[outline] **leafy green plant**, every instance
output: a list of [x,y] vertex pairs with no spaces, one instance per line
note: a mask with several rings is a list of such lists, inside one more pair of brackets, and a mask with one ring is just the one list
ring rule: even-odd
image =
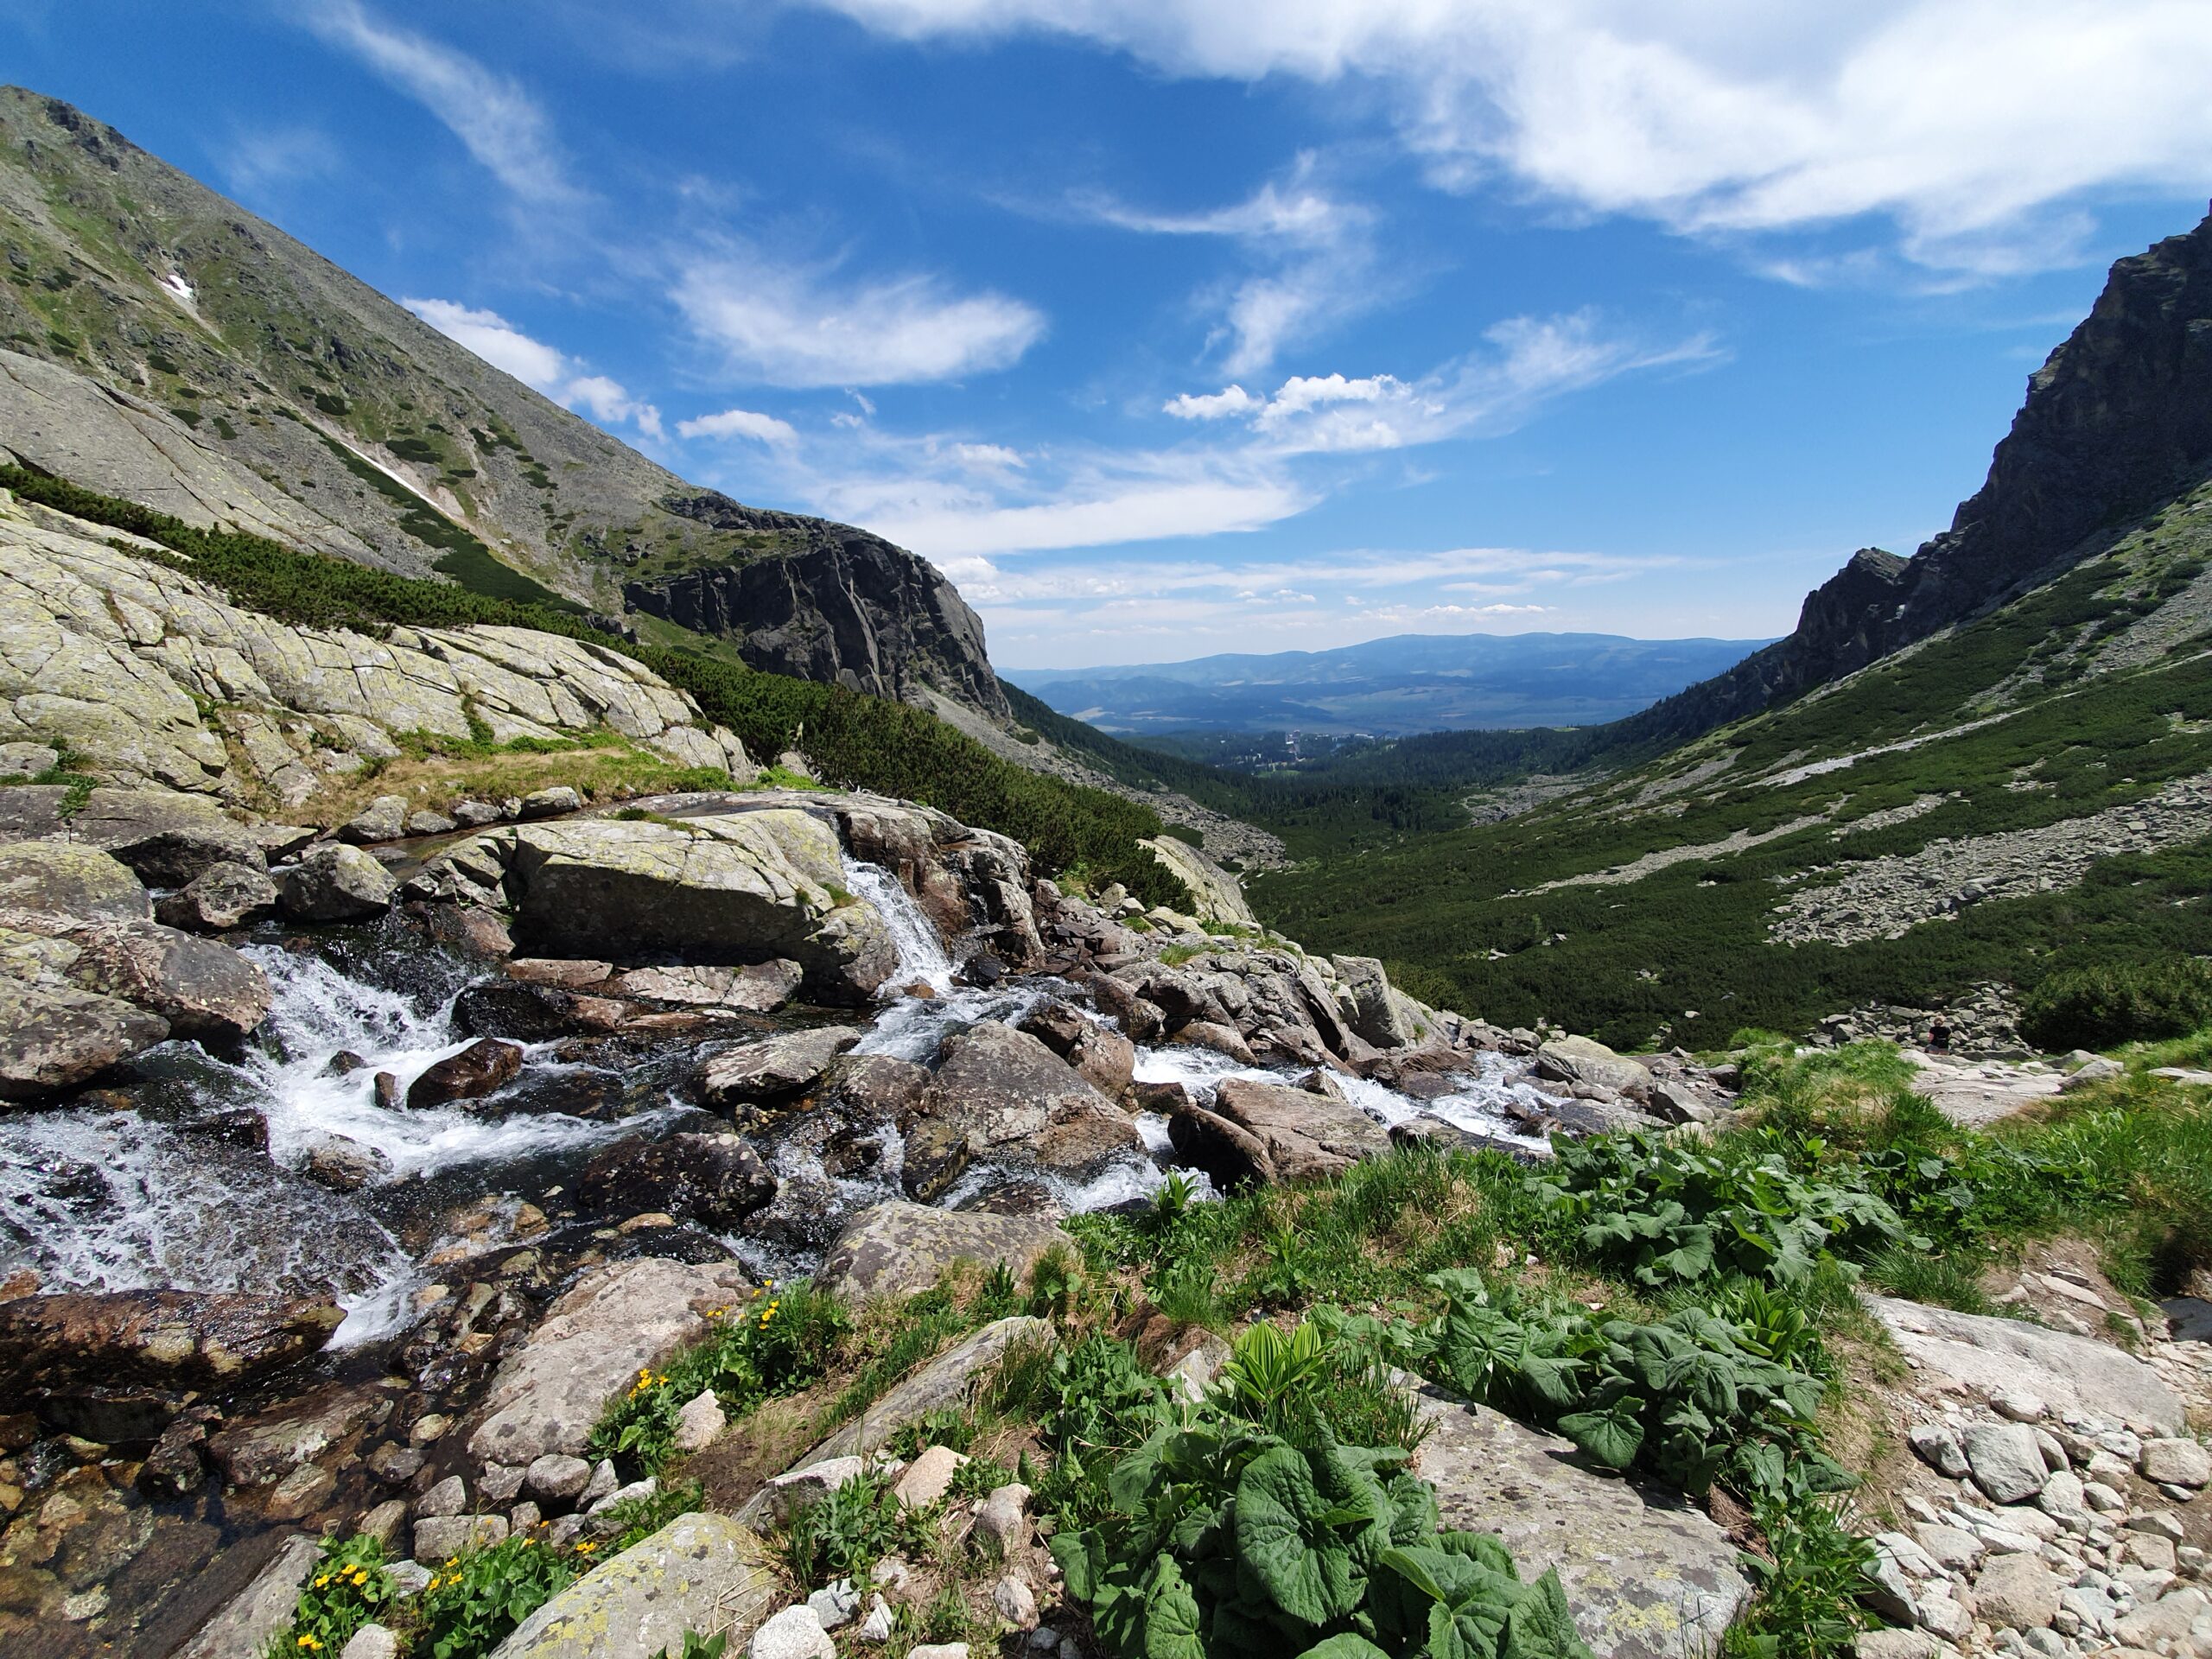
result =
[[489,1652],[535,1610],[575,1580],[599,1547],[580,1543],[573,1558],[519,1534],[483,1550],[465,1553],[438,1568],[416,1605],[421,1628],[412,1650],[430,1659],[476,1659]]
[[385,1571],[383,1546],[372,1537],[357,1535],[324,1539],[308,1581],[301,1590],[290,1623],[270,1640],[266,1651],[274,1659],[299,1659],[300,1655],[338,1654],[363,1626],[374,1621],[397,1598],[397,1591]]
[[1740,1559],[1756,1589],[1748,1613],[1729,1630],[1723,1642],[1724,1659],[1824,1659],[1844,1649],[1854,1632],[1873,1622],[1859,1599],[1875,1556],[1872,1545],[1845,1527],[1829,1503],[1802,1502],[1791,1506],[1764,1501],[1754,1511],[1773,1558],[1746,1553]]
[[785,1535],[785,1560],[802,1584],[819,1584],[842,1578],[861,1579],[877,1560],[918,1538],[919,1512],[907,1510],[895,1498],[888,1477],[873,1468],[842,1484],[793,1518]]
[[695,1631],[686,1631],[679,1653],[673,1653],[664,1647],[656,1659],[723,1659],[728,1639],[728,1632],[719,1633],[710,1637],[702,1637]]
[[1055,1535],[1051,1546],[1071,1598],[1089,1606],[1101,1647],[1123,1659],[1204,1659],[1285,1649],[1318,1659],[1589,1659],[1574,1630],[1555,1573],[1524,1585],[1495,1536],[1438,1530],[1434,1492],[1404,1468],[1405,1452],[1328,1443],[1303,1450],[1230,1418],[1194,1428],[1164,1427],[1117,1464],[1109,1482],[1110,1503],[1090,1527]]
[[2022,1003],[2021,1031],[2028,1040],[2047,1052],[2113,1047],[2126,1042],[2178,1037],[2212,1023],[2212,965],[2187,957],[2154,962],[2106,963],[2053,975],[2035,988]]

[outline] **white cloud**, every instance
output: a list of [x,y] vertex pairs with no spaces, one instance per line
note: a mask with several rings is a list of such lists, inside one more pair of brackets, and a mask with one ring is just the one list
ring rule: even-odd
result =
[[1184,421],[1209,421],[1247,412],[1262,405],[1263,400],[1255,400],[1239,385],[1230,385],[1218,393],[1205,395],[1182,394],[1163,404],[1163,412]]
[[237,132],[219,162],[232,188],[243,192],[263,191],[289,185],[333,172],[340,162],[340,150],[326,133],[312,127],[289,127]]
[[672,297],[696,331],[726,353],[730,371],[744,378],[791,387],[875,385],[939,381],[1009,367],[1045,333],[1044,315],[1025,302],[995,293],[956,294],[934,276],[914,276],[842,283],[797,268],[771,265],[747,254],[694,262],[679,277]]
[[487,68],[463,53],[383,22],[356,0],[315,0],[299,12],[299,21],[321,36],[351,53],[382,77],[419,102],[458,137],[474,157],[523,201],[543,207],[574,200],[578,194],[568,181],[549,119],[519,84]]
[[716,413],[679,422],[677,430],[685,439],[703,437],[749,439],[774,448],[796,443],[798,435],[789,423],[764,413],[734,408]]
[[1306,510],[1314,498],[1285,480],[1237,481],[1200,478],[1186,482],[1129,481],[1090,495],[1081,493],[1038,505],[918,509],[902,514],[895,510],[875,516],[871,522],[881,534],[931,556],[976,556],[1085,547],[1183,537],[1200,537],[1257,530]]
[[660,413],[652,404],[632,398],[623,386],[608,377],[587,372],[583,365],[555,348],[529,336],[498,314],[442,298],[404,298],[401,303],[430,326],[500,370],[567,407],[587,410],[602,425],[632,423],[642,435],[657,439],[664,435]]
[[1853,6],[1762,6],[1747,0],[1285,0],[1261,8],[1209,0],[818,0],[880,31],[911,39],[1049,30],[1126,52],[1170,73],[1250,80],[1281,74],[1326,84],[1357,76],[1377,82],[1438,181],[1462,188],[1497,178],[1580,210],[1639,215],[1685,232],[1763,232],[1878,213],[1894,221],[1897,251],[1923,266],[1972,272],[2048,264],[2069,257],[2075,230],[2069,205],[2091,188],[2200,192],[2212,137],[2212,10],[2197,0],[1873,0]]

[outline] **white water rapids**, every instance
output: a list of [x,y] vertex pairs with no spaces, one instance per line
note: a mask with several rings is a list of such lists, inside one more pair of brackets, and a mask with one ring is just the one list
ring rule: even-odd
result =
[[[91,1105],[0,1115],[0,1271],[30,1265],[48,1289],[269,1289],[335,1294],[349,1312],[341,1343],[373,1341],[404,1327],[412,1292],[426,1277],[396,1230],[413,1195],[431,1183],[432,1211],[480,1192],[544,1195],[605,1144],[666,1127],[683,1109],[662,1082],[611,1115],[574,1116],[561,1081],[620,1084],[602,1070],[562,1065],[545,1046],[528,1049],[524,1077],[487,1102],[421,1109],[378,1104],[374,1077],[388,1071],[404,1086],[429,1065],[459,1050],[452,1006],[472,972],[418,945],[374,964],[414,976],[408,989],[376,982],[316,953],[255,944],[245,950],[268,974],[276,997],[266,1027],[238,1057],[219,1060],[186,1043],[163,1045],[133,1067],[149,1082],[135,1109]],[[935,925],[891,873],[849,861],[847,881],[881,914],[899,951],[898,966],[857,1052],[928,1063],[949,1033],[988,1019],[1015,1023],[1056,988],[1051,982],[963,988]],[[1148,1157],[1127,1157],[1084,1183],[1015,1166],[976,1165],[938,1201],[955,1208],[1012,1180],[1069,1212],[1101,1210],[1141,1199],[1161,1186],[1173,1160],[1164,1117],[1138,1115]],[[1385,1125],[1427,1114],[1495,1138],[1517,1135],[1503,1108],[1543,1103],[1512,1061],[1471,1055],[1451,1096],[1424,1103],[1354,1077],[1335,1079],[1349,1098]],[[904,1148],[895,1128],[884,1126],[875,1166],[850,1179],[827,1177],[817,1152],[787,1143],[772,1155],[777,1174],[821,1197],[826,1219],[897,1196]],[[1292,1071],[1241,1065],[1207,1049],[1140,1047],[1138,1080],[1180,1083],[1203,1103],[1226,1077],[1293,1083]],[[299,1173],[311,1153],[336,1138],[375,1153],[383,1170],[365,1191],[331,1192]],[[245,1108],[267,1123],[267,1154],[209,1135],[209,1122]],[[743,1257],[772,1257],[780,1273],[810,1269],[813,1247],[731,1239]],[[679,1053],[652,1077],[678,1079],[690,1062]],[[902,995],[923,983],[934,995]]]

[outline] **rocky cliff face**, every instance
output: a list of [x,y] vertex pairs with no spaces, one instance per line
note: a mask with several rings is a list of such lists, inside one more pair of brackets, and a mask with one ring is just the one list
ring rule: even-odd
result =
[[934,568],[867,531],[805,518],[746,507],[715,492],[671,500],[671,510],[715,530],[741,535],[772,537],[793,547],[782,556],[703,567],[661,579],[625,582],[624,604],[700,632],[733,639],[750,665],[769,671],[843,684],[855,690],[918,702],[931,687],[1001,720],[1012,717],[1003,692],[988,663],[982,621]]
[[[698,489],[480,359],[295,240],[67,105],[17,88],[0,94],[0,454],[201,524],[238,524],[298,545],[416,575],[435,572],[511,597],[556,594],[603,612],[620,609],[626,583],[656,592],[677,575],[725,594],[716,624],[764,667],[840,680],[873,694],[918,700],[924,685],[1004,717],[979,624],[944,577],[923,559],[861,532],[789,514],[753,512]],[[733,583],[719,579],[733,565],[753,573]]]
[[2094,310],[2031,378],[2025,399],[1980,491],[1959,505],[1951,528],[1926,543],[1909,562],[1870,548],[1807,598],[1796,632],[1723,674],[1661,702],[1622,727],[1631,738],[1680,740],[1799,695],[1956,622],[1982,613],[2110,546],[2132,524],[2212,474],[2212,217],[2196,228],[2115,264]]

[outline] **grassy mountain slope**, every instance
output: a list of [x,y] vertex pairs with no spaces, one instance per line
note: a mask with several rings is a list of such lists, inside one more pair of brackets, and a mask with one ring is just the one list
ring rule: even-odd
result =
[[604,614],[637,612],[728,639],[753,665],[914,701],[924,683],[1002,720],[1005,712],[975,615],[932,566],[863,531],[746,506],[683,480],[483,360],[315,252],[68,105],[16,88],[0,89],[0,441],[23,459],[87,486],[174,511],[190,522],[243,524],[305,546],[410,575],[443,575],[478,591],[523,601],[563,601]]
[[[2029,985],[2060,967],[2168,952],[2212,953],[2212,811],[2157,804],[2161,791],[2212,768],[2212,486],[2200,486],[2130,527],[2103,553],[1990,615],[1941,633],[1783,708],[1730,726],[1503,823],[1384,837],[1350,852],[1292,844],[1306,861],[1255,884],[1261,912],[1313,945],[1380,954],[1415,992],[1509,1023],[1546,1016],[1620,1040],[1715,1044],[1745,1025],[1797,1029],[1821,1014],[1871,999],[1928,1002],[1983,977]],[[2064,840],[2099,812],[2088,839],[2110,855],[2088,862],[2062,855]],[[1781,943],[1806,931],[1776,909],[1793,902],[1823,918],[1807,943]]]

